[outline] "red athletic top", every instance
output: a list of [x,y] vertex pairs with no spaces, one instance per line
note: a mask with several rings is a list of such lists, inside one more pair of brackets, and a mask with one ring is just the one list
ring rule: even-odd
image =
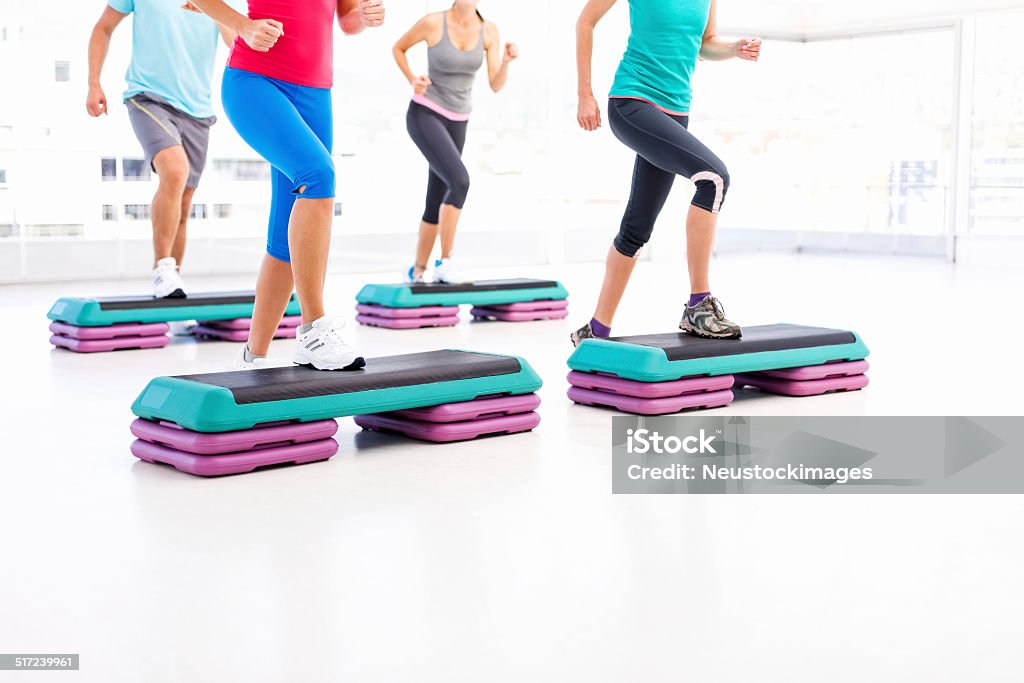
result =
[[256,73],[298,85],[320,88],[330,88],[333,84],[333,50],[334,20],[338,0],[248,0],[249,19],[273,19],[283,23],[283,34],[268,52],[255,52],[239,36],[235,42],[228,61],[230,67]]

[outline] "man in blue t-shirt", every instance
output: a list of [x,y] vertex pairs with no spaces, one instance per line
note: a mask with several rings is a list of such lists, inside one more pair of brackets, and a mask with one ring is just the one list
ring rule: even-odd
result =
[[107,6],[93,30],[89,45],[89,89],[86,109],[94,118],[108,112],[107,101],[100,79],[113,31],[127,15],[133,14],[132,57],[126,74],[127,88],[123,97],[133,129],[152,168],[159,177],[159,185],[151,206],[154,252],[154,297],[187,297],[187,291],[179,272],[186,245],[187,225],[193,195],[205,166],[210,128],[216,121],[212,105],[211,83],[219,35],[230,48],[235,39],[234,33],[218,25],[188,2],[180,0],[107,0]]

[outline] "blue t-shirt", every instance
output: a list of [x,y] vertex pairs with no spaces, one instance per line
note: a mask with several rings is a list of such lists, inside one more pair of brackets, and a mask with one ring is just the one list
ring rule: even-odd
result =
[[143,93],[152,93],[179,110],[198,119],[213,116],[211,84],[219,35],[216,23],[204,15],[182,9],[185,0],[107,0],[110,7],[121,14],[133,14],[133,38],[131,62],[126,74],[127,88],[124,99]]
[[699,54],[709,17],[711,0],[629,0],[631,34],[610,93],[612,97],[635,97],[647,100],[663,108],[680,113],[688,113],[691,103],[691,79]]

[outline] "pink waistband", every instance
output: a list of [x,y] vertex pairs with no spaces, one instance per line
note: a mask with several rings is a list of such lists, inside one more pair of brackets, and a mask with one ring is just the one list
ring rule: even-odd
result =
[[413,102],[428,108],[446,118],[452,121],[469,121],[470,115],[468,114],[458,113],[450,111],[427,98],[423,95],[415,94],[412,98]]
[[632,96],[613,96],[609,99],[628,99],[641,101],[651,105],[665,113],[674,116],[689,116],[689,112],[677,112],[664,108],[651,101],[644,98]]

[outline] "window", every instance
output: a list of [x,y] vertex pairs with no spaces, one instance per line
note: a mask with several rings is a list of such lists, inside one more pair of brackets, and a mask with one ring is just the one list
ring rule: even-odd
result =
[[70,80],[70,62],[66,61],[56,61],[54,66],[55,70],[55,78],[56,82],[66,82]]
[[343,215],[343,207],[341,202],[336,202],[334,205],[334,216],[339,217]]
[[1024,235],[1024,78],[1013,43],[1024,28],[1024,12],[980,17],[977,21],[973,122],[969,233],[983,235]]
[[244,181],[259,180],[268,180],[270,176],[270,165],[266,161],[260,160],[238,159],[216,159],[213,164],[214,170],[218,173],[232,180]]
[[81,237],[84,233],[84,226],[76,224],[37,224],[25,226],[28,236],[33,237]]
[[150,205],[146,204],[132,204],[128,205],[125,205],[125,216],[130,220],[147,220],[151,217]]
[[0,185],[6,185],[7,181],[7,177],[6,170],[4,169],[0,169]]
[[101,176],[103,181],[106,182],[115,181],[117,178],[117,166],[115,158],[101,158]]
[[124,180],[129,181],[148,181],[151,177],[151,167],[144,159],[132,158],[124,158],[122,161],[122,172]]
[[106,204],[102,206],[102,221],[117,221],[117,214],[116,207],[112,205]]
[[190,217],[192,219],[206,219],[208,214],[207,205],[203,204],[195,204],[191,206]]
[[232,213],[232,205],[228,204],[214,204],[214,217],[218,219],[227,219],[231,217]]
[[952,145],[954,36],[951,30],[792,44],[769,43],[757,68],[739,61],[699,64],[695,81],[695,110],[690,129],[727,163],[733,179],[731,198],[722,214],[722,227],[845,233],[912,234],[936,239],[919,242],[932,254],[947,229],[946,198],[952,172]]

